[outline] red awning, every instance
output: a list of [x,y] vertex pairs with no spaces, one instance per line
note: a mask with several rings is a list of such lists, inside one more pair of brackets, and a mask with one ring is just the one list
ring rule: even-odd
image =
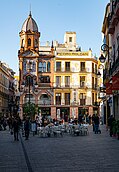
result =
[[106,94],[112,94],[112,83],[106,83]]
[[112,90],[119,90],[119,75],[116,75],[112,77]]

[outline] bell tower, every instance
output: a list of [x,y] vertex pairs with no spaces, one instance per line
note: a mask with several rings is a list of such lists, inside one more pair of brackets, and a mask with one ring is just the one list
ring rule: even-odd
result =
[[28,17],[26,20],[25,20],[22,26],[21,32],[19,33],[20,39],[20,49],[19,53],[21,53],[28,50],[32,50],[38,52],[39,50],[39,42],[40,32],[38,32],[38,27],[35,21],[32,17],[31,10]]

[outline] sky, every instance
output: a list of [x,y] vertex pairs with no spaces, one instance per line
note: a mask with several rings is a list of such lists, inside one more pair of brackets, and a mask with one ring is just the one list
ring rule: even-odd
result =
[[20,48],[20,40],[19,33],[21,30],[23,23],[28,16],[31,8],[32,16],[36,22],[38,26],[39,32],[41,32],[40,42],[43,44],[47,41],[57,40],[60,43],[64,43],[64,35],[66,31],[71,31],[76,32],[77,44],[81,47],[82,51],[88,51],[91,47],[93,55],[100,56],[100,47],[102,43],[102,35],[101,31],[105,12],[105,8],[109,0],[3,0],[5,1],[0,0],[0,20],[1,18],[0,25],[0,61],[1,61],[9,65],[9,67],[15,71],[18,76],[18,51]]

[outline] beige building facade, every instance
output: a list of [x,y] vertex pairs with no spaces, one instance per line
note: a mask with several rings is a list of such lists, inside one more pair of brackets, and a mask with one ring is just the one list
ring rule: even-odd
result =
[[14,82],[14,74],[15,74],[13,70],[9,68],[9,66],[7,64],[0,61],[0,116],[7,116],[12,115],[13,111],[14,93],[14,86],[13,88]]
[[[38,27],[30,12],[28,17],[23,24],[20,34],[20,49],[18,55],[19,60],[20,92],[20,114],[22,118],[25,113],[25,104],[29,106],[34,103],[36,109],[35,114],[45,116],[50,116],[53,118],[63,118],[67,120],[69,118],[77,118],[81,115],[93,115],[93,113],[99,113],[98,96],[98,84],[97,71],[98,61],[96,57],[92,55],[92,50],[90,49],[87,51],[83,52],[76,42],[76,32],[66,32],[64,36],[64,43],[59,45],[58,41],[52,41],[51,45],[48,41],[45,45],[40,45],[40,32],[38,31]],[[34,113],[30,110],[31,115]]]

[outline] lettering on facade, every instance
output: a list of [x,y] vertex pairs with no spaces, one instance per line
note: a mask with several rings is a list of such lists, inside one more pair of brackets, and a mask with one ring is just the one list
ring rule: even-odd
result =
[[61,56],[88,56],[89,55],[88,52],[69,52],[67,53],[59,53],[56,55]]

